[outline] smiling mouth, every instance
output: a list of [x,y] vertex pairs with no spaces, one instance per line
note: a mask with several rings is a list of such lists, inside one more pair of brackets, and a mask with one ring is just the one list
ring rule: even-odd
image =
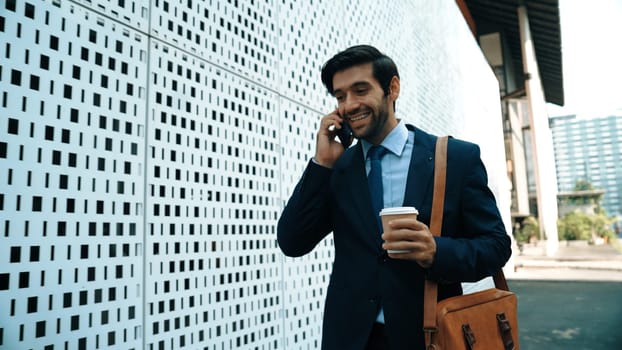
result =
[[366,112],[354,117],[348,117],[348,121],[352,122],[356,122],[357,121],[362,120],[370,116],[371,114],[372,113]]

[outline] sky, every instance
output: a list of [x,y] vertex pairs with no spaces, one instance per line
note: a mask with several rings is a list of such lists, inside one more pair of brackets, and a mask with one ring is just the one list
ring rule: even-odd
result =
[[562,44],[562,58],[565,100],[565,105],[561,107],[552,104],[548,105],[549,115],[554,116],[574,114],[587,118],[605,116],[615,113],[622,116],[622,0],[559,0]]

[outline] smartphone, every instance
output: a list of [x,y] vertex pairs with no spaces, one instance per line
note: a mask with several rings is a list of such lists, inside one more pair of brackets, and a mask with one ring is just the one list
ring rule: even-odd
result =
[[336,129],[336,134],[344,148],[348,148],[351,145],[352,141],[352,131],[347,121],[343,118],[342,117],[341,129]]

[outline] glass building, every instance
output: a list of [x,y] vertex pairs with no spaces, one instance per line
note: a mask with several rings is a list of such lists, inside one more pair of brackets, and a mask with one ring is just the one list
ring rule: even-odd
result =
[[558,191],[563,192],[573,191],[578,180],[586,180],[596,189],[606,190],[601,203],[609,216],[622,216],[622,148],[620,144],[622,137],[622,115],[613,115],[605,117],[586,119],[579,118],[575,115],[550,118],[550,125],[553,137],[558,185]]

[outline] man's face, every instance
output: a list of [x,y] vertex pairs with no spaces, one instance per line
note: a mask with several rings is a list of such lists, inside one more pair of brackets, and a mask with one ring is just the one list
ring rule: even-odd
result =
[[337,100],[339,113],[351,127],[353,134],[356,138],[363,139],[374,144],[379,144],[397,123],[394,114],[392,105],[393,101],[389,96],[385,96],[382,88],[373,75],[372,64],[368,63],[351,67],[336,73],[333,78],[334,95]]

